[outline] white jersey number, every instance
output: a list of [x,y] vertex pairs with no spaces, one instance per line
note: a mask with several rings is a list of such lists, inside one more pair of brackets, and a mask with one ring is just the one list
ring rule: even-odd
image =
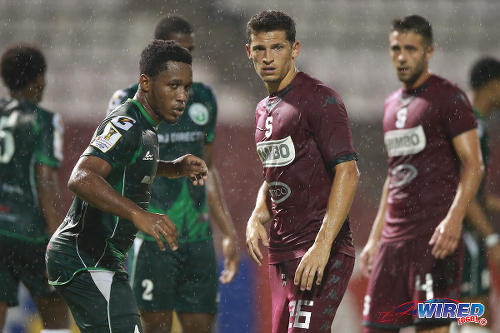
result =
[[11,130],[16,124],[18,119],[19,113],[14,111],[9,117],[0,117],[0,163],[5,164],[9,163],[14,155],[15,149],[15,143],[14,136]]
[[152,292],[154,288],[154,286],[153,282],[149,279],[144,279],[142,282],[142,287],[146,288],[145,289],[142,295],[143,300],[149,301],[153,300],[153,296]]
[[297,301],[293,301],[289,303],[290,317],[289,328],[293,327],[298,328],[308,329],[310,324],[311,318],[311,312],[306,311],[302,311],[302,306],[313,306],[314,302],[310,300],[299,300]]
[[273,120],[272,116],[268,116],[266,119],[265,127],[266,127],[265,137],[267,138],[271,137],[272,131],[272,124]]

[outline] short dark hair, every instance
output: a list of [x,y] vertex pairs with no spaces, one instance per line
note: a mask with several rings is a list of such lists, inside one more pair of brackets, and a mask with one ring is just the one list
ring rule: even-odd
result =
[[35,81],[38,76],[45,73],[47,66],[45,58],[41,51],[36,47],[32,45],[21,43],[10,46],[10,47],[5,50],[1,57],[1,61],[0,69],[2,78],[6,86],[12,91],[17,91],[24,88],[29,84]]
[[152,78],[156,77],[156,75],[162,71],[167,69],[167,65],[168,61],[181,62],[191,65],[192,63],[192,57],[188,50],[180,46],[171,40],[161,40],[155,39],[149,43],[141,53],[140,64],[140,70],[141,74],[145,74]]
[[281,30],[285,31],[287,40],[292,44],[295,42],[295,37],[296,33],[295,24],[294,20],[288,15],[281,11],[265,10],[251,17],[251,18],[247,24],[247,35],[248,43],[252,42],[251,41],[251,34],[256,34],[262,32],[267,32],[277,30]]
[[193,32],[192,26],[190,24],[186,19],[181,16],[175,15],[171,15],[169,14],[158,22],[155,28],[154,35],[154,39],[168,40],[172,39],[171,35],[175,33],[192,34]]
[[407,16],[394,19],[392,23],[391,31],[406,32],[413,32],[421,35],[423,39],[427,46],[432,46],[433,42],[433,36],[431,24],[424,17],[417,15],[411,15]]
[[474,89],[479,89],[492,80],[500,80],[500,61],[494,58],[490,57],[485,57],[478,60],[473,66],[470,73],[470,86]]

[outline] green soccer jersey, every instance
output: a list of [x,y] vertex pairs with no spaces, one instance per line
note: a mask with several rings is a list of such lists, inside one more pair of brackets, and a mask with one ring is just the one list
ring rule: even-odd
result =
[[62,141],[63,129],[60,118],[57,114],[47,111],[32,103],[19,101],[15,99],[0,99],[0,234],[33,242],[45,242],[48,238],[46,227],[38,201],[36,188],[34,166],[38,163],[58,168],[62,160]]
[[[217,110],[216,101],[211,89],[202,83],[194,83],[184,113],[176,124],[161,123],[158,129],[158,135],[160,156],[161,160],[171,160],[188,153],[204,158],[204,145],[214,141]],[[179,236],[179,242],[191,242],[207,240],[212,238],[212,231],[208,217],[208,211],[205,188],[201,186],[194,186],[187,177],[176,179],[157,178],[153,184],[151,201],[148,209],[152,212],[166,214],[171,218],[177,228]],[[109,104],[108,112],[135,95],[139,85],[135,84],[127,88],[115,92]],[[153,241],[152,237],[139,233],[138,237]]]
[[[100,270],[125,271],[125,257],[138,231],[132,222],[112,215],[93,207],[76,196],[62,224],[50,241],[47,253],[49,278],[50,284],[57,285],[68,283],[76,273],[83,270]],[[115,190],[141,207],[147,209],[150,198],[150,190],[156,173],[159,156],[156,124],[137,101],[129,100],[106,117],[98,127],[89,146],[81,156],[96,156],[105,160],[113,167],[106,180]]]

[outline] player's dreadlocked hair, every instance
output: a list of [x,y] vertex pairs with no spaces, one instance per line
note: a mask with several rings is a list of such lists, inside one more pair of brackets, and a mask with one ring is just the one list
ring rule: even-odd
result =
[[285,31],[287,40],[292,44],[295,42],[295,35],[296,33],[294,20],[289,16],[283,12],[279,11],[266,10],[259,13],[251,17],[251,18],[247,24],[247,35],[248,43],[250,43],[250,39],[252,34],[257,34],[261,32],[267,32],[271,31],[280,30]]
[[401,17],[393,20],[392,24],[391,31],[406,32],[413,32],[418,34],[422,36],[423,40],[427,46],[433,46],[433,36],[431,24],[423,17],[418,15],[411,15],[409,16]]
[[486,57],[477,61],[473,66],[470,73],[470,85],[474,90],[479,89],[485,85],[492,80],[500,80],[500,61],[494,58],[490,57]]
[[156,26],[154,33],[154,39],[168,40],[173,39],[171,35],[176,33],[189,34],[193,33],[192,27],[188,21],[182,17],[177,15],[168,15],[159,21]]
[[28,84],[34,82],[39,74],[44,74],[47,66],[46,61],[42,53],[37,47],[26,44],[18,44],[8,47],[1,56],[0,65],[0,70],[2,78],[6,86],[12,91],[17,91],[26,87]]
[[142,51],[140,61],[140,72],[152,78],[156,77],[156,75],[162,71],[167,69],[167,65],[168,61],[181,62],[191,65],[192,63],[192,57],[189,51],[170,40],[168,41],[155,39]]

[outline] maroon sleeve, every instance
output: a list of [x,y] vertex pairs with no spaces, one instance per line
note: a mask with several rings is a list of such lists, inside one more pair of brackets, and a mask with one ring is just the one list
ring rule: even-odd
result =
[[352,143],[352,137],[347,114],[345,107],[341,99],[333,90],[321,85],[312,97],[314,100],[314,107],[308,110],[308,120],[312,135],[323,158],[329,169],[333,168],[335,165],[352,160],[357,160],[357,155]]
[[442,98],[442,104],[440,109],[440,113],[446,134],[451,138],[452,138],[465,132],[472,129],[477,128],[477,122],[471,106],[465,94],[459,89],[453,86]]

